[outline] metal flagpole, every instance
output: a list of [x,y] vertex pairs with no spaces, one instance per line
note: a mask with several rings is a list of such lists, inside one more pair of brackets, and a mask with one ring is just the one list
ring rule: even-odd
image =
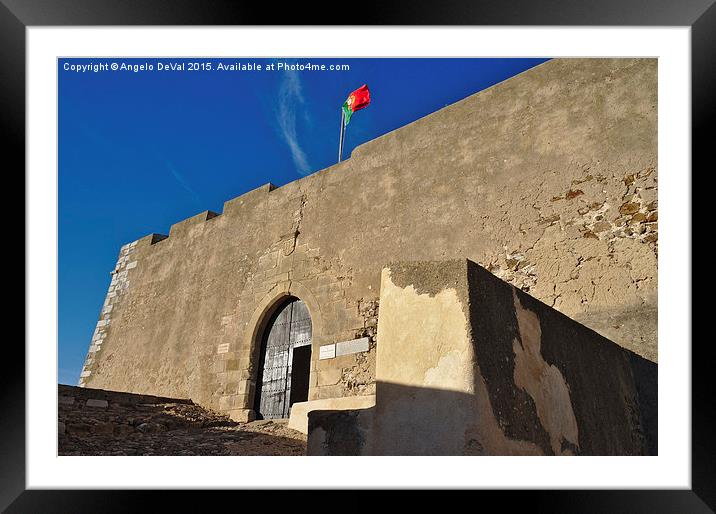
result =
[[345,114],[342,108],[341,109],[341,124],[339,140],[339,149],[338,162],[341,162],[342,158],[342,153],[344,137],[345,122]]

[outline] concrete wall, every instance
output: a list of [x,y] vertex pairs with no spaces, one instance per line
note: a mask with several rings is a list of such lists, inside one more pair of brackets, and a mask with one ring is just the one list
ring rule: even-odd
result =
[[375,405],[375,395],[369,395],[367,396],[351,396],[294,403],[291,407],[289,422],[288,427],[304,434],[308,434],[308,413],[318,410],[324,411],[329,410],[335,411],[364,409]]
[[392,264],[383,271],[380,300],[382,310],[378,331],[376,407],[346,412],[316,411],[309,413],[308,455],[639,455],[656,453],[656,365],[617,345],[504,282],[470,261]]
[[[79,384],[93,387],[190,398],[206,406],[231,413],[237,420],[250,415],[256,375],[257,342],[262,323],[278,300],[292,294],[307,302],[313,321],[314,346],[309,400],[374,393],[380,270],[391,261],[468,258],[558,310],[642,355],[656,360],[657,205],[656,200],[656,59],[559,59],[548,62],[355,149],[349,160],[279,188],[268,185],[226,202],[222,214],[205,212],[171,226],[168,239],[151,234],[123,248]],[[370,350],[319,361],[319,346],[366,336],[370,338]]]

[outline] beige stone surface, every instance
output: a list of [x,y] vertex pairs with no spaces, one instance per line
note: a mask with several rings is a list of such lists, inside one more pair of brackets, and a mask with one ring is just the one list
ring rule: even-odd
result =
[[[474,387],[474,354],[465,308],[467,292],[467,263],[454,261],[433,267],[393,265],[383,270],[380,293],[381,315],[379,319],[376,373],[377,381],[375,419],[369,453],[380,455],[408,455],[433,454],[458,455],[463,453],[465,427],[473,416],[472,410]],[[427,440],[436,442],[432,450],[424,448]],[[394,283],[394,274],[399,276],[398,284]],[[434,290],[428,284],[438,284]]]
[[308,413],[313,411],[322,410],[336,410],[363,409],[375,406],[375,394],[368,396],[354,396],[339,398],[334,398],[295,403],[291,406],[291,410],[288,427],[304,434],[308,434]]
[[[356,148],[350,159],[279,188],[264,186],[227,201],[219,215],[207,211],[171,226],[168,237],[149,235],[122,248],[79,385],[192,399],[212,409],[252,410],[261,329],[274,304],[290,294],[305,300],[313,320],[313,347],[309,399],[375,394],[376,348],[381,270],[389,261],[469,258],[515,286],[629,349],[656,361],[658,207],[657,194],[657,61],[653,59],[555,59]],[[318,346],[370,336],[370,351],[318,361]],[[436,375],[443,372],[439,361],[434,363]],[[340,382],[330,385],[339,371]]]
[[[376,367],[377,401],[372,417],[362,414],[360,420],[366,444],[362,451],[370,455],[541,455],[545,452],[534,442],[512,438],[506,435],[493,405],[477,359],[472,327],[468,319],[471,303],[467,261],[395,263],[383,270],[380,297],[383,316],[379,320],[377,363]],[[509,361],[502,364],[509,370]]]
[[470,261],[456,261],[391,263],[382,273],[376,371],[376,407],[362,410],[322,410],[309,413],[308,455],[642,455],[656,452],[656,365],[621,347],[504,282]]

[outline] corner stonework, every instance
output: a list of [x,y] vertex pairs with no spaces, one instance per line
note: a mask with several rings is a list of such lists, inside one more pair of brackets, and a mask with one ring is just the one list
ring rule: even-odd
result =
[[121,247],[118,260],[114,268],[110,273],[112,277],[100,314],[80,376],[78,387],[85,387],[88,379],[93,374],[93,368],[96,358],[101,350],[102,344],[106,337],[111,321],[113,309],[126,293],[130,283],[128,275],[130,271],[136,267],[138,263],[134,255],[138,241],[134,241]]

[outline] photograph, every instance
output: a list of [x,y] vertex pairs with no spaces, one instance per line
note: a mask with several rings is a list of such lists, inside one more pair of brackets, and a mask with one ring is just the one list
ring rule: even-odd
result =
[[659,71],[658,57],[429,58],[365,57],[58,57],[57,58],[57,330],[57,455],[74,456],[658,456]]
[[143,512],[158,499],[164,510],[202,511],[266,492],[459,491],[537,513],[715,513],[716,483],[711,345],[695,335],[694,266],[693,170],[711,166],[711,120],[716,88],[716,0],[589,2],[585,0],[357,4],[334,10],[217,0],[0,0],[0,100],[6,176],[24,178],[24,345],[6,344],[0,420],[0,513]]

